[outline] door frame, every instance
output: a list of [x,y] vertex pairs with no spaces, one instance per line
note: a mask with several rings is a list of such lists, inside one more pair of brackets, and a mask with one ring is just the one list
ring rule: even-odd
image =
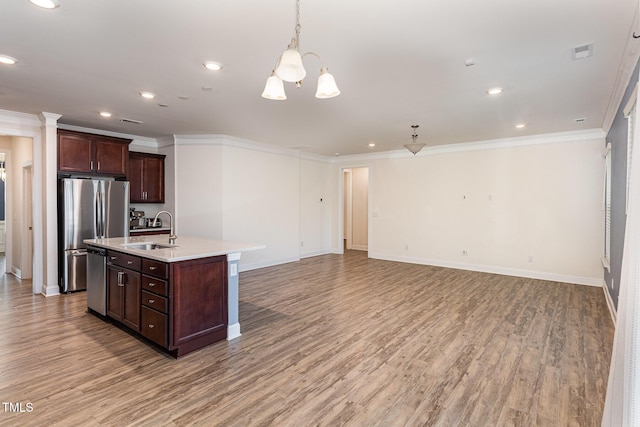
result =
[[23,162],[21,169],[23,186],[22,187],[23,194],[22,201],[22,211],[24,216],[23,229],[21,234],[22,252],[21,267],[22,279],[31,279],[33,276],[33,212],[33,161]]

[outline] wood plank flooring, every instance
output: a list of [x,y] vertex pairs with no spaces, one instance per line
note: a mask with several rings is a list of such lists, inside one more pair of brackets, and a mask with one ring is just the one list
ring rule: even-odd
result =
[[86,313],[86,293],[47,298],[31,294],[31,285],[5,276],[0,285],[0,401],[34,405],[31,412],[15,413],[0,405],[0,426],[187,426],[432,426],[556,425],[595,426],[600,425],[614,330],[601,289],[544,281],[368,259],[364,252],[350,251],[345,255],[328,255],[244,273],[240,277],[240,319],[243,336],[233,341],[219,343],[175,361],[125,332]]

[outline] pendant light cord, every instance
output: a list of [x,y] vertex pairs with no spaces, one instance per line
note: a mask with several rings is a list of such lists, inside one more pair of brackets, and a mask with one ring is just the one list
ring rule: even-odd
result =
[[296,42],[298,50],[300,50],[300,31],[301,27],[300,22],[300,1],[296,0],[296,24],[295,28],[296,38]]

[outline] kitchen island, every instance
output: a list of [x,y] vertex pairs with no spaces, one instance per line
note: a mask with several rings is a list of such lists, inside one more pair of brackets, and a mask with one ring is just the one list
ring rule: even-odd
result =
[[152,235],[102,239],[84,239],[85,244],[106,249],[106,293],[107,317],[156,344],[178,357],[225,338],[229,340],[240,337],[238,278],[238,264],[241,252],[262,249],[263,245],[238,243],[185,236],[179,237],[175,243],[170,244],[166,235]]

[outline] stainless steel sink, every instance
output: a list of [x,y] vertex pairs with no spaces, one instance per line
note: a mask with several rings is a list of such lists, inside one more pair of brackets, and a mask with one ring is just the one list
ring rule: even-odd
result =
[[123,246],[130,249],[145,250],[168,249],[177,247],[174,245],[169,245],[154,243],[146,242],[148,243],[128,244]]

